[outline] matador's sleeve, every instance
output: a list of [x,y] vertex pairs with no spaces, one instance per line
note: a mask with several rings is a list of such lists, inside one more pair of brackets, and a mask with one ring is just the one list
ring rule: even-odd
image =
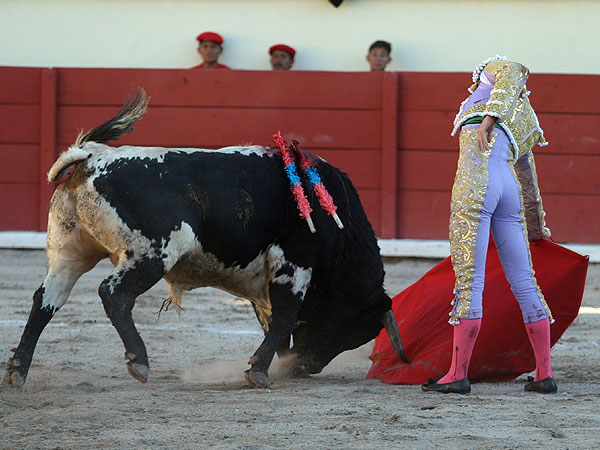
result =
[[495,85],[491,91],[490,96],[483,114],[493,116],[499,118],[499,120],[504,121],[509,117],[522,93],[529,75],[528,69],[522,65],[518,63],[502,60],[496,60],[487,64],[484,70],[495,76]]
[[540,191],[538,185],[537,174],[533,154],[531,151],[524,155],[514,164],[514,168],[521,187],[524,213],[527,225],[528,235],[529,239],[542,239],[549,238],[551,234],[549,229],[546,227],[545,218]]

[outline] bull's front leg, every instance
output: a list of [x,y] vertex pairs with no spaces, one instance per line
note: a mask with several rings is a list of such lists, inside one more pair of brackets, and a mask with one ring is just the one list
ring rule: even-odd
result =
[[272,310],[272,319],[269,325],[269,328],[261,345],[250,359],[251,368],[245,372],[245,376],[246,380],[251,386],[259,388],[269,388],[268,369],[273,359],[275,352],[282,341],[289,338],[298,314],[304,296],[303,292],[294,293],[289,285],[272,282],[269,288],[269,292]]
[[307,269],[300,267],[285,260],[282,255],[272,251],[274,256],[270,262],[272,267],[276,268],[275,276],[269,284],[269,297],[271,304],[271,321],[262,344],[250,359],[251,368],[246,371],[246,380],[251,386],[261,388],[269,388],[268,370],[276,350],[282,349],[282,344],[288,340],[291,334],[311,279],[312,269]]

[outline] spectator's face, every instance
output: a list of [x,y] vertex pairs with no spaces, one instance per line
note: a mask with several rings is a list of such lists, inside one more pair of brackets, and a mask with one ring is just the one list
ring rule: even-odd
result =
[[209,41],[201,41],[198,48],[198,51],[202,58],[204,63],[216,63],[222,51],[221,45],[215,42]]
[[385,49],[380,47],[375,47],[369,52],[366,58],[370,66],[370,71],[383,71],[390,62],[391,58]]
[[293,59],[291,55],[285,51],[279,50],[274,50],[270,57],[270,63],[272,67],[272,70],[288,70],[292,67]]

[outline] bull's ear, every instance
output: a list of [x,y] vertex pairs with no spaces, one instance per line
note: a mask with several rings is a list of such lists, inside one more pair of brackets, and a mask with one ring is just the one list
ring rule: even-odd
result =
[[384,313],[382,319],[382,323],[386,330],[388,334],[391,344],[399,358],[403,361],[409,365],[411,361],[407,357],[403,348],[396,319],[391,308],[388,311]]

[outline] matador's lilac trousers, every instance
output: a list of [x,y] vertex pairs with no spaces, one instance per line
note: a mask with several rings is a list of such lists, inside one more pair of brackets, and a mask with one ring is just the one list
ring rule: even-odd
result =
[[[484,156],[477,147],[477,130],[480,124],[464,125],[461,131],[461,158],[481,157],[481,164],[487,164],[488,180],[476,180],[468,187],[471,194],[478,189],[484,200],[477,220],[468,220],[476,229],[470,229],[471,239],[464,239],[474,244],[474,254],[467,247],[464,252],[470,255],[467,262],[463,256],[461,261],[454,261],[458,281],[462,277],[463,283],[457,283],[456,303],[451,314],[454,318],[482,318],[482,296],[484,285],[486,259],[491,229],[505,275],[520,306],[525,324],[548,318],[543,296],[535,280],[528,243],[527,230],[522,210],[520,190],[512,165],[512,150],[508,135],[494,127],[492,140],[493,146]],[[473,208],[473,203],[466,201],[452,203],[452,215],[458,217],[462,214],[470,215],[461,210],[464,206]],[[463,238],[466,232],[450,233],[451,246],[455,247],[460,244],[451,241]],[[459,180],[458,173],[454,190],[459,182],[469,184],[471,180]],[[460,295],[460,289],[465,290],[465,283],[469,285],[467,295]],[[468,271],[462,270],[466,264],[474,266]],[[462,175],[468,177],[473,174],[466,171]]]

